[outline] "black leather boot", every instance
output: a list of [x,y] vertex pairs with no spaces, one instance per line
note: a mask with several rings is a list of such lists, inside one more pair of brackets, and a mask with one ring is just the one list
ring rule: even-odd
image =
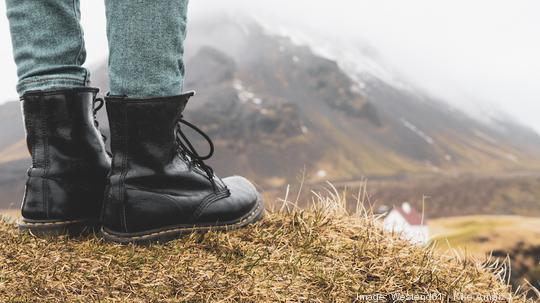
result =
[[27,93],[21,98],[26,132],[27,146],[32,158],[32,167],[27,171],[28,177],[22,207],[22,219],[19,224],[19,228],[24,231],[29,231],[36,235],[63,234],[77,234],[94,227],[98,224],[107,176],[110,168],[110,158],[106,153],[104,143],[96,125],[94,104],[98,89],[88,88],[79,88],[51,91],[35,91]]
[[[213,230],[228,230],[242,227],[261,218],[265,212],[261,197],[253,185],[246,179],[238,176],[221,179],[215,176],[211,168],[203,162],[213,154],[213,145],[209,138],[196,127],[182,119],[182,112],[188,100],[194,92],[178,96],[146,99],[132,99],[121,97],[106,97],[106,103],[110,126],[113,161],[109,185],[105,199],[102,223],[102,232],[106,240],[122,243],[136,243],[163,242],[177,238],[186,233]],[[210,144],[210,153],[205,156],[199,155],[182,131],[181,125],[199,132]]]

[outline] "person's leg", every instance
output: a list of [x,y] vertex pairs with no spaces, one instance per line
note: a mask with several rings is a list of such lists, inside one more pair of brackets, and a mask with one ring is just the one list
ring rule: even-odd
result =
[[[107,110],[111,132],[111,144],[113,159],[108,188],[105,197],[102,221],[102,232],[106,240],[123,243],[143,243],[175,239],[186,233],[211,230],[226,230],[243,227],[260,219],[265,212],[261,196],[249,181],[239,176],[220,179],[204,161],[212,156],[214,146],[209,138],[192,124],[182,119],[183,110],[193,93],[181,94],[184,71],[182,60],[186,23],[186,0],[107,0],[108,35],[110,48],[109,72],[110,76],[110,93],[106,100]],[[191,128],[203,136],[210,145],[209,155],[199,155],[182,130],[186,127]]]
[[183,43],[186,31],[187,0],[106,0],[107,30],[109,49],[109,71],[110,95],[125,96],[135,98],[178,95],[182,92],[184,72],[183,55]]
[[84,87],[88,81],[88,71],[81,66],[85,61],[86,55],[83,39],[83,34],[79,21],[80,17],[79,0],[6,0],[7,14],[10,26],[14,57],[16,63],[19,80],[17,87],[18,92],[21,96],[29,91],[61,88]]
[[36,235],[49,235],[63,233],[79,233],[99,224],[99,218],[107,176],[110,166],[110,160],[105,151],[104,143],[96,127],[94,103],[98,89],[86,87],[88,76],[87,71],[81,66],[85,59],[85,53],[82,32],[79,22],[79,0],[7,0],[7,13],[9,20],[13,44],[14,56],[18,68],[19,82],[17,88],[21,98],[28,150],[32,158],[32,165],[27,172],[27,178],[21,211],[23,217],[19,225],[20,230],[29,231]]

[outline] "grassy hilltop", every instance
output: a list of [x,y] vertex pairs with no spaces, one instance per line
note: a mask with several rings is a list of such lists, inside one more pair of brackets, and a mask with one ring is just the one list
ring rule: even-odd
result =
[[245,229],[224,233],[211,232],[204,235],[192,235],[165,245],[147,246],[122,246],[105,243],[95,236],[79,239],[38,239],[29,235],[21,236],[11,222],[0,222],[0,302],[300,302],[373,302],[375,298],[361,295],[378,294],[385,295],[388,302],[392,300],[391,294],[416,295],[438,294],[450,302],[486,302],[486,298],[505,298],[504,302],[527,302],[522,295],[512,294],[504,281],[504,267],[488,262],[476,263],[457,256],[438,255],[433,249],[414,246],[395,235],[382,231],[376,218],[362,211],[350,215],[343,211],[344,200],[340,194],[329,191],[326,196],[314,195],[313,206],[306,210],[297,209],[294,203],[286,202],[281,210],[271,211],[262,222]]

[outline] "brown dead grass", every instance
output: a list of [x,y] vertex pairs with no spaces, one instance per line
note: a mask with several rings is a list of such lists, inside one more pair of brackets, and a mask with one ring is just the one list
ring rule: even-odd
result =
[[96,236],[76,240],[67,238],[41,239],[19,234],[12,224],[0,223],[0,302],[282,302],[371,302],[360,298],[360,294],[424,294],[439,293],[450,302],[458,302],[454,294],[470,295],[480,299],[482,295],[500,296],[506,298],[505,302],[527,302],[522,295],[511,295],[504,279],[504,267],[488,262],[480,263],[468,261],[457,256],[437,255],[433,249],[414,246],[395,235],[383,232],[374,217],[361,210],[353,215],[344,213],[342,196],[330,191],[327,195],[316,195],[311,209],[301,210],[287,201],[281,210],[270,212],[262,222],[244,229],[227,233],[210,232],[204,235],[193,235],[167,244],[144,247],[106,244]]

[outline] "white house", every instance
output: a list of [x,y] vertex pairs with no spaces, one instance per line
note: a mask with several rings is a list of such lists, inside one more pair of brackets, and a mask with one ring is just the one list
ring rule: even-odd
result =
[[416,244],[424,245],[428,243],[429,237],[429,230],[425,220],[423,220],[422,216],[405,201],[400,207],[394,207],[384,219],[383,226],[385,230],[392,231],[399,233],[405,238]]

